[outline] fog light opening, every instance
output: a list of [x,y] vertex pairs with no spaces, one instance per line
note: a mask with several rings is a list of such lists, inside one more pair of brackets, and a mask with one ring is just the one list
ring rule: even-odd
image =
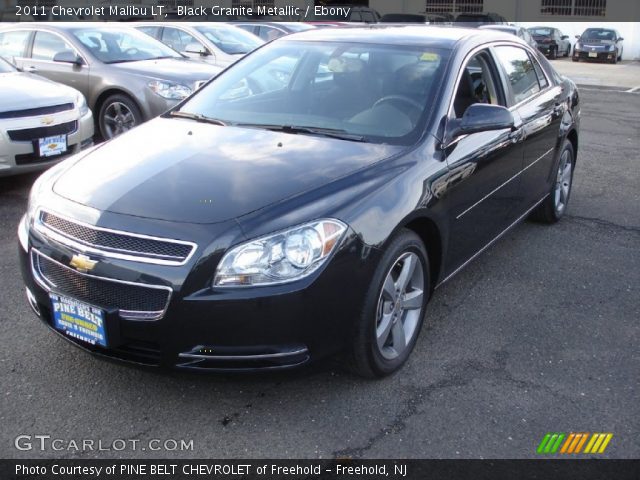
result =
[[32,309],[36,315],[40,317],[41,315],[40,310],[34,295],[33,294],[29,289],[30,288],[25,288],[28,301]]

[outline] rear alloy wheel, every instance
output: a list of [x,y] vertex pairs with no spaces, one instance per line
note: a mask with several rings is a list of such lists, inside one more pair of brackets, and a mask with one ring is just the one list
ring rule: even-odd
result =
[[99,115],[99,128],[103,139],[108,140],[117,136],[133,128],[142,122],[142,116],[140,111],[135,102],[125,95],[117,94],[107,98],[101,107]]
[[404,364],[415,345],[423,321],[425,309],[429,294],[429,266],[427,254],[421,239],[412,231],[403,230],[392,240],[377,269],[365,303],[365,308],[358,324],[352,351],[352,367],[357,374],[370,378],[383,377],[396,371]]
[[555,176],[555,181],[549,196],[533,211],[531,215],[532,219],[546,223],[555,223],[564,215],[568,206],[571,191],[575,162],[573,146],[569,141],[565,141],[565,144],[561,153],[559,162]]
[[550,47],[550,54],[548,55],[551,57],[549,58],[554,60],[557,59],[557,47]]

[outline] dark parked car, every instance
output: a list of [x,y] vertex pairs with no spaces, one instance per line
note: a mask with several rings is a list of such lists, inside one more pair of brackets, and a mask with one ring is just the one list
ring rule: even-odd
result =
[[[103,356],[139,363],[202,370],[286,369],[346,350],[352,368],[369,377],[384,376],[400,368],[415,346],[432,293],[519,222],[530,216],[553,224],[566,213],[578,147],[579,97],[574,83],[558,75],[542,55],[512,35],[491,31],[418,26],[365,29],[317,29],[280,38],[248,55],[168,113],[90,151],[63,162],[40,177],[32,187],[27,212],[19,226],[20,259],[29,302],[44,324],[76,345]],[[282,88],[260,89],[250,80],[274,67],[282,71]],[[242,98],[236,94],[239,83],[252,86]]]
[[383,15],[380,19],[380,23],[420,23],[424,24],[429,22],[426,15],[416,14],[392,13]]
[[556,28],[540,26],[541,27],[533,27],[528,29],[536,42],[539,50],[549,58],[554,59],[561,55],[565,57],[569,56],[571,52],[571,43],[568,36],[563,34],[560,30]]
[[482,25],[477,28],[488,29],[500,31],[514,35],[518,37],[528,44],[534,48],[537,48],[537,42],[533,38],[527,29],[518,26],[508,25]]
[[[326,24],[336,22],[354,22],[375,23],[379,22],[381,17],[377,11],[369,7],[356,5],[338,5],[332,4],[327,6],[329,12],[321,15],[315,15],[315,9],[310,9],[307,16],[303,20],[307,22]],[[347,12],[345,16],[342,12]]]
[[253,22],[240,22],[232,24],[235,26],[245,30],[259,37],[266,42],[276,39],[289,34],[311,29],[314,28],[313,25],[299,22]]
[[497,13],[488,12],[486,13],[462,13],[457,16],[455,22],[456,25],[470,27],[477,27],[481,25],[492,24],[506,24],[507,22],[505,18]]
[[586,60],[596,60],[614,63],[622,59],[623,51],[623,38],[616,30],[603,28],[589,28],[584,31],[582,35],[576,36],[577,40],[572,57],[573,61]]
[[115,24],[77,22],[73,23],[36,23],[11,25],[0,29],[0,53],[24,71],[32,72],[77,89],[84,95],[93,113],[97,128],[103,138],[109,139],[167,110],[192,93],[198,86],[216,75],[222,68],[190,60],[162,43],[135,29]]

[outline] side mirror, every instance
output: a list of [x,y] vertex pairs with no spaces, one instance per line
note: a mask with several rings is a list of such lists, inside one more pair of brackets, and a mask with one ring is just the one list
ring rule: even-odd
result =
[[512,113],[506,108],[502,106],[496,105],[478,103],[472,105],[467,108],[462,118],[454,121],[452,127],[449,132],[448,137],[452,139],[461,135],[476,133],[486,131],[505,129],[514,127],[515,120]]
[[618,38],[617,42],[618,41],[623,41],[624,39],[625,38],[622,37]]
[[576,40],[577,39],[580,39],[581,35],[575,35]]
[[562,35],[561,38],[561,40],[565,40],[569,38],[569,36],[567,35]]
[[193,42],[188,44],[185,48],[184,52],[193,54],[197,54],[202,56],[206,56],[210,54],[210,53],[207,48],[203,45],[197,42]]
[[80,66],[84,63],[81,57],[74,52],[69,50],[65,50],[67,51],[62,51],[55,54],[53,58],[53,62],[65,63],[69,63]]

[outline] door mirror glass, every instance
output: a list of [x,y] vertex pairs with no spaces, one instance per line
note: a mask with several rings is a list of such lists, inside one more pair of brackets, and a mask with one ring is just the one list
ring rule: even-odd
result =
[[622,37],[618,38],[617,42],[618,41],[623,41],[624,39],[625,38]]
[[69,50],[65,50],[57,53],[54,55],[53,60],[54,62],[65,63],[70,63],[76,65],[82,65],[83,61],[81,57],[74,52]]
[[567,35],[562,35],[561,38],[561,40],[565,40],[569,38],[569,36]]
[[453,120],[453,127],[449,135],[450,139],[462,135],[476,133],[486,131],[497,130],[509,128],[513,128],[515,123],[513,115],[508,109],[499,105],[476,103],[467,108],[462,118]]
[[197,42],[192,42],[188,44],[187,44],[184,51],[187,53],[196,54],[203,56],[209,55],[209,52],[207,48],[201,44]]

